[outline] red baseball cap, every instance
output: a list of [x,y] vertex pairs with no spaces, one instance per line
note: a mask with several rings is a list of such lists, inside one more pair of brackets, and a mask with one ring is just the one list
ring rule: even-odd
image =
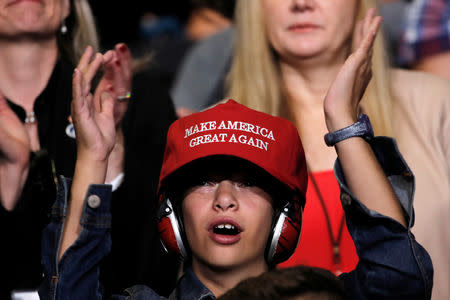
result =
[[158,189],[158,195],[162,192],[161,187],[165,180],[178,169],[196,160],[210,156],[223,155],[237,157],[248,161],[260,167],[284,184],[302,199],[305,199],[307,183],[307,170],[303,148],[296,128],[292,123],[282,118],[273,116],[250,109],[230,99],[225,103],[217,105],[207,110],[187,116],[176,121],[169,128]]

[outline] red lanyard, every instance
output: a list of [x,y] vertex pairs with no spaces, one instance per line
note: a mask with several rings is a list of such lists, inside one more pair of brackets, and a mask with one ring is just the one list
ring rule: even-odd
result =
[[340,247],[339,247],[342,236],[345,220],[345,214],[342,215],[339,226],[338,231],[337,237],[334,236],[331,223],[330,217],[328,211],[326,207],[324,198],[315,179],[313,174],[309,172],[309,177],[312,183],[316,194],[321,204],[321,206],[325,215],[327,227],[330,238],[333,248],[333,261],[335,265],[336,269],[335,274],[339,275],[342,273],[340,269],[341,258],[340,251]]

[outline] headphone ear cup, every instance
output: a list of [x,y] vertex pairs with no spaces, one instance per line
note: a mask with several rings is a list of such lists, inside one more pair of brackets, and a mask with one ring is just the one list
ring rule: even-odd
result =
[[286,260],[293,254],[297,246],[300,237],[302,221],[302,209],[297,213],[290,213],[290,204],[287,204],[275,218],[273,224],[273,228],[268,241],[267,257],[266,258],[269,263],[277,264]]
[[161,205],[158,212],[158,219],[157,223],[158,229],[160,236],[162,242],[167,251],[171,251],[176,253],[180,255],[184,258],[188,256],[186,250],[183,240],[182,235],[182,229],[181,225],[178,220],[176,213],[169,199],[166,199]]

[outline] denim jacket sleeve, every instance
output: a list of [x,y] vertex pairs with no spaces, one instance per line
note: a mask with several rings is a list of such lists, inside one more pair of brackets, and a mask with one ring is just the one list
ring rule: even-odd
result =
[[81,222],[82,228],[79,236],[72,246],[68,248],[59,262],[57,258],[61,241],[62,231],[67,213],[68,205],[68,196],[70,192],[71,180],[61,176],[59,183],[57,197],[52,209],[51,223],[44,229],[42,244],[42,260],[44,267],[44,280],[39,290],[40,299],[102,299],[102,288],[98,280],[99,272],[98,266],[101,259],[110,251],[111,243],[109,232],[111,224],[110,207],[111,185],[92,185],[88,188],[83,209]]
[[339,160],[335,165],[335,174],[341,190],[341,202],[345,211],[348,230],[354,241],[359,259],[359,263],[354,271],[340,276],[350,299],[430,299],[433,281],[433,268],[431,260],[425,249],[418,244],[410,230],[414,223],[413,197],[414,193],[414,176],[399,152],[395,140],[385,137],[376,137],[370,143],[376,157],[392,185],[401,204],[408,227],[406,228],[396,221],[369,209],[355,197],[346,185],[345,179]]

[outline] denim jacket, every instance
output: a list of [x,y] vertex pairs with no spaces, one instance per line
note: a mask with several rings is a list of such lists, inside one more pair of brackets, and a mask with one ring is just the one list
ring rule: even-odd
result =
[[[356,247],[359,258],[359,263],[354,271],[340,275],[350,299],[409,299],[430,299],[433,280],[433,269],[431,260],[425,249],[418,244],[410,230],[414,223],[414,215],[412,202],[414,191],[414,176],[399,152],[396,144],[392,139],[384,137],[376,137],[370,143],[379,162],[393,187],[402,207],[408,227],[404,227],[396,221],[369,209],[354,196],[346,184],[339,160],[335,164],[335,172],[341,191],[341,201],[346,214],[347,225]],[[42,258],[45,270],[45,278],[39,291],[41,299],[102,299],[102,289],[98,279],[100,260],[109,252],[111,241],[109,232],[110,222],[110,185],[91,185],[87,193],[81,221],[82,229],[78,239],[64,254],[59,263],[57,256],[61,242],[62,230],[67,212],[69,195],[71,183],[69,179],[62,178],[59,184],[58,195],[52,211],[52,221],[44,231]],[[215,299],[213,293],[205,287],[192,270],[188,269],[168,299]],[[125,290],[123,295],[115,295],[112,299],[164,299],[147,286],[135,286]]]

